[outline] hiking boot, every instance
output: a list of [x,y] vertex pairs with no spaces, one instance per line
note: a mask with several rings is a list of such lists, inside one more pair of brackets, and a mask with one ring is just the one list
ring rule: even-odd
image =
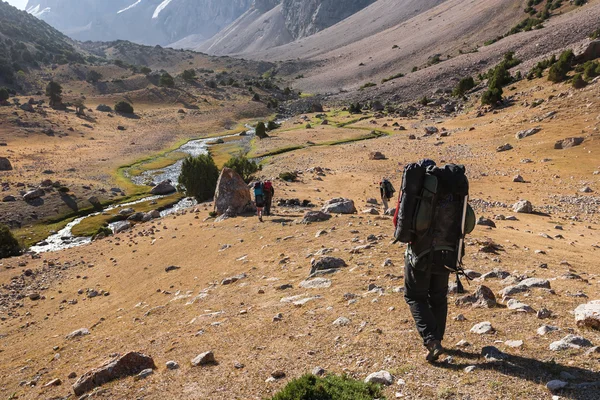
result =
[[432,340],[426,344],[426,347],[428,351],[428,353],[426,356],[426,361],[429,362],[433,362],[437,361],[444,351],[440,341],[438,340]]

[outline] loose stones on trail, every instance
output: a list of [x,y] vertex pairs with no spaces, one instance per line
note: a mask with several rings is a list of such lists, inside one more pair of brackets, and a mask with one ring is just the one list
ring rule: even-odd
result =
[[313,259],[311,262],[311,267],[310,276],[317,274],[323,274],[332,273],[338,271],[339,269],[347,266],[346,262],[342,259],[333,257],[322,257],[319,259]]
[[392,385],[394,381],[394,377],[387,371],[383,370],[378,372],[372,373],[365,378],[365,383],[369,383],[382,384],[388,386]]
[[583,347],[592,347],[592,343],[588,340],[580,336],[572,335],[574,334],[569,334],[560,340],[554,342],[550,344],[549,349],[552,351],[560,351],[570,349],[579,349]]
[[81,377],[77,381],[73,386],[74,393],[78,396],[85,394],[93,389],[111,381],[129,376],[136,375],[145,370],[150,369],[155,369],[156,366],[152,358],[143,354],[135,352],[130,352],[121,357],[115,359],[106,363],[100,367],[92,370],[86,373]]
[[492,325],[491,323],[486,321],[487,322],[483,322],[479,323],[472,327],[470,331],[473,333],[481,335],[484,334],[490,334],[495,332],[495,330]]
[[199,366],[212,365],[216,364],[216,361],[214,355],[212,351],[208,351],[199,355],[193,359],[191,361],[192,366]]
[[336,198],[330,200],[326,202],[322,209],[323,212],[337,214],[353,214],[357,212],[354,201],[344,198]]
[[578,326],[582,327],[586,327],[598,330],[600,330],[600,300],[595,300],[585,304],[583,304],[577,307],[574,312],[576,321]]

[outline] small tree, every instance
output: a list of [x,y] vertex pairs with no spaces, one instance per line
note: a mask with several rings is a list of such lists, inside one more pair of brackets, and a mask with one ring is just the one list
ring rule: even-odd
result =
[[145,75],[148,75],[153,71],[148,67],[145,66],[140,68],[140,72]]
[[165,72],[165,73],[162,74],[159,80],[159,85],[165,87],[174,87],[175,85],[174,78],[169,74]]
[[256,127],[256,136],[260,139],[268,138],[269,137],[266,132],[266,127],[264,123],[263,122],[259,122]]
[[549,71],[548,80],[555,83],[562,82],[567,79],[567,73],[571,70],[573,61],[575,57],[572,50],[567,50],[562,53],[557,62],[552,65]]
[[576,89],[581,89],[588,85],[587,84],[587,83],[583,78],[581,73],[578,73],[573,77],[572,82],[572,86]]
[[86,106],[83,98],[80,98],[73,101],[73,106],[75,107],[76,111],[76,115],[81,116],[85,115],[85,110]]
[[473,78],[469,76],[460,80],[459,84],[455,88],[453,91],[453,95],[458,97],[459,96],[463,96],[466,92],[474,87],[475,87],[475,82]]
[[20,255],[22,250],[17,240],[7,226],[0,224],[0,258],[6,258]]
[[231,158],[224,166],[225,167],[230,168],[237,172],[244,180],[245,182],[249,182],[252,180],[253,176],[259,169],[258,164],[254,161],[249,160],[248,158],[241,154]]
[[120,101],[115,104],[114,109],[117,112],[129,114],[133,114],[134,113],[134,109],[132,105],[127,102],[123,101]]
[[62,87],[58,82],[52,81],[46,86],[46,96],[49,97],[49,104],[52,108],[58,106],[62,104]]
[[213,198],[219,176],[219,171],[213,159],[210,155],[201,155],[197,157],[187,157],[182,164],[182,169],[178,181],[181,189],[185,192],[187,196],[194,197],[197,201],[201,202],[209,200]]
[[8,90],[6,88],[2,87],[1,89],[0,87],[0,102],[3,101],[5,101],[9,99],[10,94]]
[[196,80],[196,72],[194,69],[190,69],[188,70],[184,70],[181,76],[185,81],[190,82]]
[[87,74],[86,77],[86,81],[93,83],[97,83],[101,78],[102,80],[102,74],[94,70],[90,70]]
[[279,128],[280,126],[278,123],[273,120],[268,121],[268,122],[266,127],[268,131],[271,131]]

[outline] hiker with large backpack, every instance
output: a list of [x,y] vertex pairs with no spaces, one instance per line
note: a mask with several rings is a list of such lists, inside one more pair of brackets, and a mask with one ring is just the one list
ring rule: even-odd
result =
[[254,189],[255,203],[257,210],[257,215],[259,219],[260,222],[263,222],[263,209],[265,206],[265,199],[264,186],[262,182],[259,181],[254,183]]
[[265,205],[265,215],[270,217],[271,213],[272,203],[275,192],[271,181],[268,180],[264,182]]
[[389,209],[389,202],[393,197],[396,191],[391,182],[387,178],[383,178],[379,185],[380,189],[380,194],[381,198],[384,208],[384,212],[387,212]]
[[444,351],[442,344],[446,327],[448,307],[447,299],[449,277],[451,273],[457,273],[457,291],[463,291],[458,274],[465,274],[461,264],[464,253],[464,236],[475,228],[475,214],[468,204],[469,185],[464,166],[451,164],[438,168],[433,160],[423,160],[418,163],[405,166],[401,190],[394,220],[395,228],[395,242],[403,242],[408,244],[405,256],[405,298],[427,351],[426,358],[428,362],[436,361]]

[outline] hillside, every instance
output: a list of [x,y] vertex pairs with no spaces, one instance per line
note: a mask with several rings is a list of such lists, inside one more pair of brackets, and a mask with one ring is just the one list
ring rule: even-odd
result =
[[[305,130],[306,118],[293,118],[261,144],[265,150],[335,137],[377,129],[390,134],[378,139],[339,145],[313,145],[270,158],[260,175],[273,178],[288,170],[302,171],[298,183],[275,182],[277,199],[309,199],[318,207],[331,198],[342,196],[354,199],[359,214],[334,216],[330,220],[307,225],[298,223],[306,209],[277,207],[275,215],[262,224],[250,215],[217,223],[207,217],[212,205],[207,203],[86,246],[54,253],[3,260],[0,276],[0,351],[4,361],[0,366],[0,391],[21,399],[73,397],[71,385],[86,372],[119,354],[138,350],[153,357],[157,369],[145,379],[124,378],[93,391],[93,397],[117,399],[263,399],[273,395],[290,380],[321,366],[327,373],[346,374],[361,381],[371,372],[386,370],[395,375],[394,383],[384,389],[386,398],[433,399],[548,398],[553,394],[565,399],[595,399],[599,397],[597,347],[575,347],[555,351],[549,346],[570,334],[581,336],[596,346],[600,344],[600,332],[577,326],[572,311],[581,304],[600,298],[595,260],[599,248],[598,189],[598,102],[600,87],[598,81],[579,91],[564,83],[548,88],[546,77],[516,84],[505,94],[514,99],[514,106],[479,115],[476,108],[455,118],[376,116],[358,122],[341,110],[326,110],[329,126],[314,114],[306,116],[314,128]],[[433,365],[422,362],[422,348],[403,297],[403,245],[391,245],[391,217],[373,214],[367,200],[377,197],[380,176],[389,176],[398,188],[403,164],[425,157],[467,164],[473,205],[478,215],[493,220],[495,228],[479,225],[468,241],[465,265],[473,275],[489,274],[465,286],[471,294],[482,284],[493,290],[499,305],[489,309],[455,304],[460,295],[450,294],[450,317],[446,341],[449,351],[444,361]],[[311,259],[324,255],[343,258],[349,266],[334,274],[308,280]],[[503,297],[501,291],[528,278],[539,278],[546,286]],[[585,139],[581,146],[555,151],[554,142],[578,134]],[[511,205],[521,199],[532,201],[536,214],[515,214]],[[193,367],[190,361],[199,354],[214,351],[215,365]],[[488,320],[496,330],[483,336],[470,331],[473,325]],[[567,387],[551,394],[544,385],[555,378],[567,382]],[[534,136],[517,141],[515,132],[535,126],[542,129]],[[425,126],[436,126],[448,134],[423,136]],[[372,151],[383,151],[388,160],[369,160]],[[65,336],[84,327],[90,333],[70,339]],[[500,153],[494,149],[508,141],[515,149]],[[483,357],[487,346],[496,346],[495,358]],[[167,361],[176,361],[178,369],[168,369]],[[394,122],[405,127],[407,131],[393,130]],[[545,99],[543,105],[530,106],[536,99]],[[587,184],[594,192],[580,192]],[[525,182],[512,181],[517,173]],[[552,118],[538,120],[553,111]]]

